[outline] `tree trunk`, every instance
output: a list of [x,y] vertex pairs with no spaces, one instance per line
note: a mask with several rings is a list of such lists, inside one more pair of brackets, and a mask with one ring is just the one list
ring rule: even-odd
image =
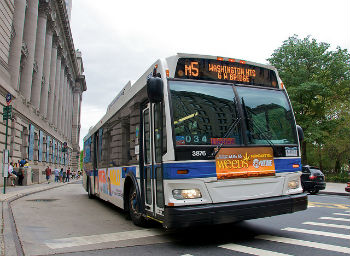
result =
[[340,165],[340,161],[337,157],[335,164],[335,173],[340,173],[340,168],[341,166]]
[[306,151],[307,153],[306,148],[306,146],[307,144],[305,140],[303,141],[302,142],[302,159],[301,157],[302,163],[303,165],[307,164],[307,156]]
[[323,171],[322,156],[322,151],[321,146],[320,144],[318,148],[319,162],[319,167],[321,171]]

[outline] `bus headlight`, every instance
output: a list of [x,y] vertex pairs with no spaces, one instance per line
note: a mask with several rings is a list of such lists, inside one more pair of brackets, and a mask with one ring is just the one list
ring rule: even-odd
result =
[[288,189],[295,189],[299,187],[299,180],[292,180],[288,182]]
[[201,193],[199,189],[176,189],[172,191],[173,197],[178,200],[189,199],[201,198],[202,197]]

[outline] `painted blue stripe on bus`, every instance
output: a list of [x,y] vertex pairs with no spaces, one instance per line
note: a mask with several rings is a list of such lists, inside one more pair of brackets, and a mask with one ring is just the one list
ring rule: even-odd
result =
[[[182,179],[201,178],[216,177],[216,171],[215,162],[180,162],[178,163],[164,163],[163,166],[164,179]],[[177,174],[177,170],[189,170],[188,174]]]
[[[164,175],[164,179],[183,179],[200,178],[217,177],[215,162],[182,162],[177,163],[163,163]],[[301,158],[293,158],[291,159],[275,159],[274,161],[275,165],[276,173],[290,172],[294,172],[301,171]],[[188,170],[188,174],[178,174],[176,170]],[[295,164],[299,165],[299,168],[293,168],[294,163]]]
[[[275,165],[276,173],[290,172],[294,172],[301,171],[301,159],[299,158],[290,158],[286,159],[275,159],[274,161]],[[293,165],[299,165],[299,168],[293,168]]]
[[122,170],[122,178],[125,178],[129,172],[134,174],[135,178],[136,176],[136,167],[134,166],[130,167],[123,167]]

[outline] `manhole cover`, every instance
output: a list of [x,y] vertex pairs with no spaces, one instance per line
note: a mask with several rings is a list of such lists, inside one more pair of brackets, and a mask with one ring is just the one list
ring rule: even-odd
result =
[[32,199],[30,200],[25,200],[27,201],[42,202],[46,202],[55,201],[59,199]]

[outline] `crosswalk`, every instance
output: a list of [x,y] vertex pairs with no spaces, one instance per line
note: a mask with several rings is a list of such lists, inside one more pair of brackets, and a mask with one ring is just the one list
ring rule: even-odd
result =
[[[350,210],[340,209],[338,207],[337,211],[330,216],[322,216],[309,221],[302,222],[298,227],[282,227],[277,235],[266,234],[256,235],[253,239],[245,240],[235,243],[228,243],[217,246],[218,248],[232,252],[233,254],[242,253],[246,255],[273,256],[304,255],[299,253],[294,254],[287,250],[281,250],[278,244],[282,244],[288,246],[303,248],[316,249],[325,251],[324,255],[332,255],[336,253],[350,255]],[[85,236],[48,240],[45,243],[48,248],[55,250],[108,242],[117,242],[135,239],[149,238],[158,236],[162,237],[165,233],[161,230],[145,229],[106,234]],[[180,256],[197,256],[197,254],[188,253]]]
[[[317,221],[309,221],[300,223],[308,228],[300,228],[288,227],[280,229],[287,232],[285,237],[269,235],[259,235],[255,237],[255,239],[286,244],[294,246],[298,246],[318,249],[328,251],[330,256],[332,253],[340,253],[350,255],[350,242],[346,242],[347,246],[342,246],[305,240],[296,239],[287,237],[290,234],[298,233],[300,234],[327,237],[338,239],[341,241],[345,241],[350,240],[350,234],[339,233],[335,230],[350,230],[350,225],[347,223],[350,222],[350,209],[343,212],[332,213],[334,215],[343,217],[341,218],[329,216],[319,217]],[[251,255],[291,255],[269,250],[233,243],[231,244],[220,245],[219,248],[227,249],[231,251],[243,253]],[[328,231],[323,231],[310,229],[310,227],[324,227],[332,229],[332,232]],[[329,221],[333,222],[335,223],[329,223]],[[321,222],[326,221],[328,222]]]

